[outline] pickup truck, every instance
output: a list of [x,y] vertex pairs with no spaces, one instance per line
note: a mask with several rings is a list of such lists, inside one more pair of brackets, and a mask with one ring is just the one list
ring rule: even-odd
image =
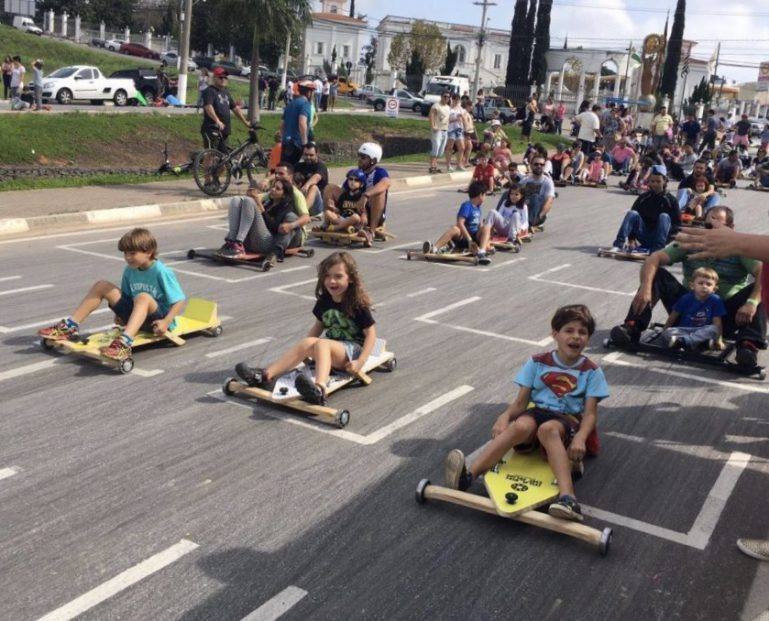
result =
[[46,100],[55,100],[61,104],[68,104],[75,100],[89,100],[93,103],[100,103],[106,100],[112,100],[116,106],[125,106],[129,100],[136,97],[137,90],[132,79],[128,78],[106,78],[97,67],[81,65],[73,65],[59,68],[43,79],[43,90],[42,97]]

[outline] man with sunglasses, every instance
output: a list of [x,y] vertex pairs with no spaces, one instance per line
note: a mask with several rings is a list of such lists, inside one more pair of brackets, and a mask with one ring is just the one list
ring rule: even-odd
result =
[[450,93],[447,91],[442,93],[440,101],[432,105],[429,112],[429,120],[431,127],[431,141],[432,145],[430,166],[429,171],[432,174],[441,172],[438,166],[438,161],[443,155],[445,150],[448,137],[448,130],[450,110]]
[[225,153],[231,150],[226,142],[231,132],[231,111],[250,130],[251,125],[227,89],[228,75],[227,71],[218,66],[213,72],[213,83],[202,94],[204,115],[201,131],[203,139],[204,148],[213,148]]
[[525,200],[529,210],[529,221],[532,226],[542,226],[552,206],[555,195],[555,187],[551,178],[544,173],[545,159],[542,155],[535,155],[530,162],[531,172],[519,182],[523,189]]

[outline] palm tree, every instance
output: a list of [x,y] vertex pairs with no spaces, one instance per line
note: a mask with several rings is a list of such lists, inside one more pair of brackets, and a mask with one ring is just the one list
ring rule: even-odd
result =
[[249,99],[249,117],[251,121],[259,120],[259,97],[258,86],[260,57],[258,47],[268,39],[285,39],[289,33],[296,33],[299,27],[310,21],[311,5],[311,0],[231,0],[232,8],[240,19],[239,23],[244,25],[253,24],[252,40],[250,86]]

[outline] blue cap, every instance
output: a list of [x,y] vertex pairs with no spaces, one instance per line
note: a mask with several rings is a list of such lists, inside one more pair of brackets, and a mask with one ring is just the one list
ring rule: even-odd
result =
[[666,166],[657,164],[652,166],[652,172],[660,175],[667,176],[667,171]]

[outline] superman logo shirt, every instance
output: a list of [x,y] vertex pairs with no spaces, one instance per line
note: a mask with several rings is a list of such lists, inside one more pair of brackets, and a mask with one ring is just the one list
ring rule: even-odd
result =
[[513,380],[517,385],[531,389],[531,399],[537,407],[556,412],[580,416],[584,410],[586,397],[594,397],[601,400],[609,396],[609,388],[602,370],[584,355],[574,365],[568,366],[559,360],[556,350],[531,357]]

